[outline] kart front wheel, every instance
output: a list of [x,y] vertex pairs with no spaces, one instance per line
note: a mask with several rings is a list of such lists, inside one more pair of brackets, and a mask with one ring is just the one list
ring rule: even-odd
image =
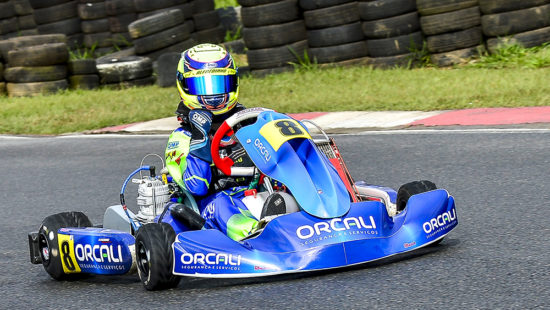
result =
[[148,290],[158,290],[176,287],[181,278],[172,274],[173,258],[172,244],[177,236],[172,227],[166,223],[150,223],[139,228],[136,235],[136,260],[139,277],[144,287]]
[[63,212],[46,217],[41,224],[39,231],[39,246],[42,262],[45,269],[52,278],[56,280],[67,280],[79,275],[77,274],[65,274],[62,264],[62,253],[59,248],[58,239],[58,231],[60,228],[73,227],[91,227],[92,224],[86,215],[81,212]]
[[416,181],[404,184],[398,190],[397,196],[396,209],[398,213],[404,210],[411,196],[422,193],[437,189],[436,185],[432,182],[427,180],[420,181]]

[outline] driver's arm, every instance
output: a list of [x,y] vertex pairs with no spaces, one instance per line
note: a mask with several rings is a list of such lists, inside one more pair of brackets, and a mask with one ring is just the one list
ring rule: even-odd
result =
[[203,196],[207,194],[212,178],[212,172],[210,166],[210,164],[193,155],[194,154],[189,154],[186,159],[187,166],[186,167],[183,178],[186,189],[192,194],[196,196]]

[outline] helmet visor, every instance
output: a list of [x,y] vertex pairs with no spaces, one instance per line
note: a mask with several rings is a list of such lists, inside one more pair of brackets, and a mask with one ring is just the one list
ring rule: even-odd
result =
[[[212,95],[225,94],[237,91],[238,81],[236,70],[230,69],[225,69],[225,74],[221,74],[217,71],[212,70],[198,70],[193,72],[187,72],[193,74],[184,74],[182,84],[187,93],[191,95]],[[199,75],[199,71],[203,72]]]

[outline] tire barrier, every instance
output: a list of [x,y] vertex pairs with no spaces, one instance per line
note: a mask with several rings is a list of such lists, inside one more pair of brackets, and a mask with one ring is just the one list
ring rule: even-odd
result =
[[38,34],[37,24],[34,18],[34,10],[30,4],[29,0],[12,0],[12,1],[17,18],[17,23],[18,31],[17,33],[19,36],[36,35]]
[[238,0],[241,5],[241,16],[243,25],[242,34],[245,45],[248,49],[247,53],[249,66],[252,74],[258,76],[287,71],[293,68],[291,63],[298,63],[304,60],[305,56],[309,57],[305,23],[301,16],[298,0],[284,0],[280,1],[274,0]]
[[108,19],[109,29],[111,33],[111,40],[115,49],[120,50],[128,47],[132,45],[132,40],[128,28],[130,24],[138,19],[135,7],[133,1],[123,0],[106,0],[105,2]]
[[146,56],[154,60],[158,59],[159,56],[165,53],[182,51],[194,45],[195,41],[191,37],[190,25],[185,20],[185,16],[180,9],[172,9],[167,11],[163,11],[135,21],[128,26],[129,32],[134,44],[135,52],[138,55]]
[[70,74],[69,78],[69,82],[71,89],[83,89],[88,90],[95,89],[99,87],[99,77],[96,65],[96,61],[93,59],[80,59],[76,60],[70,60],[68,63],[68,69]]
[[397,66],[407,66],[413,60],[413,52],[422,49],[423,43],[423,36],[420,30],[419,16],[416,7],[415,0],[377,0],[375,1],[359,2],[358,10],[362,23],[362,30],[366,38],[369,51],[369,56],[373,58],[369,62],[372,66],[380,68],[389,68]]
[[191,35],[192,39],[197,43],[211,43],[218,44],[223,42],[225,37],[226,32],[225,28],[221,24],[219,15],[215,8],[214,0],[194,0],[194,9],[192,17],[194,28]]
[[106,1],[96,1],[92,2],[83,0],[78,5],[78,14],[81,20],[81,27],[83,34],[83,39],[84,47],[93,51],[95,55],[104,55],[113,51],[113,43],[111,37],[110,26],[107,11]]
[[7,82],[6,88],[10,97],[25,96],[31,96],[49,93],[68,88],[67,77],[67,64],[69,57],[68,49],[66,43],[48,43],[44,44],[28,46],[11,49],[7,52],[7,62],[9,66],[4,72],[4,77]]
[[99,73],[100,83],[104,86],[110,88],[122,88],[136,86],[144,86],[154,84],[155,80],[153,76],[153,68],[151,59],[147,57],[133,56],[127,56],[125,57],[103,57],[97,60],[96,61],[96,66]]
[[310,55],[315,62],[320,64],[341,62],[353,59],[366,57],[368,53],[367,46],[361,26],[360,18],[358,10],[358,3],[355,1],[338,1],[300,0],[300,5],[304,11],[304,18],[307,31],[307,38]]
[[71,0],[28,0],[34,10],[33,14],[39,34],[65,34],[67,37],[67,45],[72,49],[76,49],[82,47],[83,43],[83,38],[81,30],[81,21],[78,15],[78,1]]
[[464,63],[473,58],[478,57],[483,50],[482,44],[483,40],[481,28],[481,15],[477,0],[416,0],[418,9],[421,14],[420,22],[422,30],[426,37],[426,45],[428,50],[431,54],[431,62],[435,65],[441,67]]
[[483,32],[487,38],[487,47],[490,52],[494,52],[499,47],[508,44],[518,44],[527,47],[532,47],[540,45],[550,41],[550,1],[548,0],[498,1],[492,0],[480,0],[480,7],[484,14],[482,18],[482,24]]

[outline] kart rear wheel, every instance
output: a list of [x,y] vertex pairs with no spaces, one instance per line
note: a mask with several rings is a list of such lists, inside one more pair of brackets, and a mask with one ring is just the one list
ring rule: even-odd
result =
[[146,290],[158,290],[176,287],[181,278],[172,274],[173,258],[172,244],[177,236],[172,227],[166,223],[151,223],[143,226],[139,229],[136,235],[136,258],[138,273],[140,279]]
[[39,245],[42,262],[45,269],[52,278],[56,280],[70,280],[80,275],[78,274],[65,274],[63,268],[61,259],[62,259],[58,241],[58,231],[60,228],[71,227],[91,227],[92,224],[86,215],[81,212],[63,212],[46,217],[41,224],[39,231]]
[[426,192],[437,189],[436,185],[432,182],[427,180],[422,180],[420,181],[416,181],[404,184],[398,189],[396,206],[398,213],[404,210],[410,197],[414,195]]

